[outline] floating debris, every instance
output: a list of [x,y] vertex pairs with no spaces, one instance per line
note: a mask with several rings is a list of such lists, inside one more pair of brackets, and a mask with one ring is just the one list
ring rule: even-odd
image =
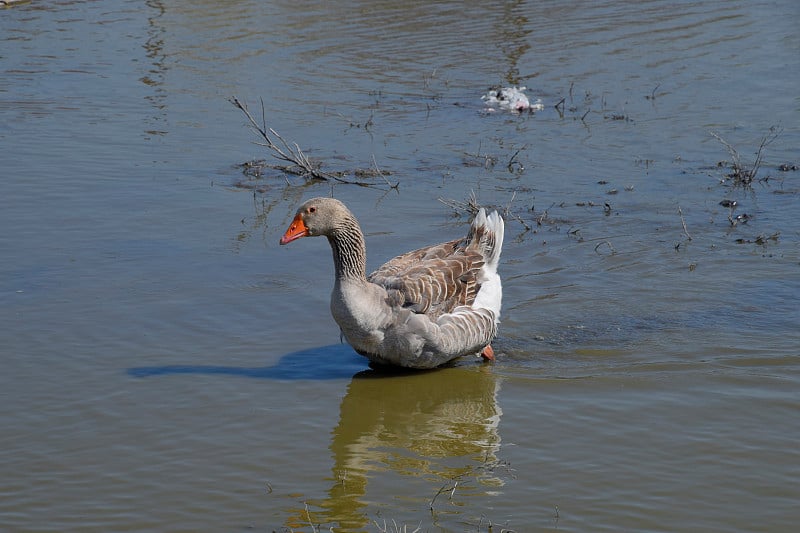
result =
[[753,239],[742,238],[738,238],[734,241],[738,244],[749,244],[766,245],[770,241],[777,243],[779,239],[780,232],[776,232],[770,235],[761,234]]
[[484,95],[481,98],[488,107],[487,112],[493,112],[499,109],[519,113],[525,111],[531,112],[543,110],[544,106],[539,98],[532,105],[524,92],[528,88],[524,87],[518,87],[492,88]]

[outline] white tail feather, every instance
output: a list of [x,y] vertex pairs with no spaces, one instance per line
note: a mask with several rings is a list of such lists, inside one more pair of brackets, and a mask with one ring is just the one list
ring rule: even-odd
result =
[[504,234],[504,221],[496,210],[487,216],[482,208],[472,223],[477,227],[484,226],[494,237],[494,245],[485,259],[485,263],[481,269],[479,279],[481,286],[473,303],[473,308],[484,308],[493,312],[495,316],[495,323],[499,322],[499,318],[502,302],[502,283],[497,270],[502,249]]

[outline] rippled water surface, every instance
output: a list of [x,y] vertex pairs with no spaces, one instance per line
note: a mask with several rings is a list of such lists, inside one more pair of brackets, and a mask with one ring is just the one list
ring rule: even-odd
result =
[[[17,531],[499,531],[793,531],[800,518],[800,226],[797,207],[800,196],[800,7],[794,2],[433,2],[65,2],[22,2],[0,9],[0,392],[0,530]],[[504,308],[495,364],[465,359],[446,369],[410,374],[381,373],[342,343],[328,309],[333,270],[326,241],[308,238],[283,248],[276,243],[302,199],[330,193],[348,203],[368,235],[369,268],[410,249],[465,233],[469,198],[504,210],[507,227],[503,256]],[[271,157],[228,98],[245,101],[255,117],[344,179],[371,186],[312,181],[266,166],[257,177],[239,165]],[[493,85],[522,85],[545,106],[536,114],[487,113],[479,97]],[[750,175],[729,178],[736,158]]]

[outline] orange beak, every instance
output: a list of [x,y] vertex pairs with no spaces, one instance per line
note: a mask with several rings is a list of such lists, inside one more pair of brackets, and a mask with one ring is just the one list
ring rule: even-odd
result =
[[280,245],[285,245],[295,240],[309,235],[308,229],[302,219],[300,214],[298,213],[294,218],[292,222],[280,240]]

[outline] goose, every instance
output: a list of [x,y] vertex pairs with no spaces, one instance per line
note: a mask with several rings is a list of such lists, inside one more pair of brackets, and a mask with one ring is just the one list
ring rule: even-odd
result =
[[332,315],[347,342],[360,354],[377,364],[417,369],[435,368],[462,356],[481,354],[485,359],[494,360],[494,352],[490,344],[497,332],[502,298],[502,284],[497,270],[503,242],[504,221],[496,211],[488,215],[482,207],[475,217],[466,237],[412,251],[396,257],[366,276],[366,250],[364,236],[356,217],[342,202],[333,198],[321,197],[308,200],[300,206],[279,244],[284,245],[303,237],[326,236],[332,249],[335,275],[330,305]]

